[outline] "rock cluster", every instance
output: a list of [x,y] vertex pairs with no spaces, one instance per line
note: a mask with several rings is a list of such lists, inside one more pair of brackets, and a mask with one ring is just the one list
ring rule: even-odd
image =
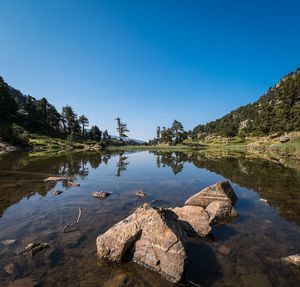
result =
[[212,229],[211,224],[217,220],[237,216],[237,212],[232,205],[237,198],[228,181],[224,181],[207,188],[194,195],[185,202],[185,206],[172,208],[162,208],[154,207],[147,203],[138,208],[129,216],[112,227],[102,235],[98,236],[96,241],[97,247],[97,253],[100,258],[116,262],[121,262],[125,260],[131,260],[145,267],[161,274],[169,280],[173,282],[179,282],[184,272],[185,265],[187,258],[185,246],[187,235],[196,234],[202,237],[208,236]]

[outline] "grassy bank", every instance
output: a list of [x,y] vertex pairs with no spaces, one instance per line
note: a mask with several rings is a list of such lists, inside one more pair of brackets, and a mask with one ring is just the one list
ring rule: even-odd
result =
[[174,151],[187,150],[191,149],[191,147],[184,145],[169,146],[167,145],[130,145],[126,146],[108,146],[104,149],[111,151],[134,151],[153,150],[172,150]]
[[268,136],[262,137],[235,137],[231,138],[217,137],[212,137],[207,140],[200,140],[196,141],[190,140],[186,140],[184,144],[195,145],[201,145],[203,149],[216,150],[220,150],[245,151],[255,153],[262,153],[278,155],[285,156],[291,156],[295,157],[300,158],[300,137],[299,132],[293,132],[288,135],[288,141],[282,143],[279,136],[277,137]]
[[201,150],[217,151],[246,152],[278,157],[291,157],[300,158],[300,137],[299,133],[293,133],[288,142],[282,143],[280,142],[278,137],[236,137],[232,138],[216,137],[211,137],[207,140],[199,140],[195,141],[188,139],[181,145],[171,146],[162,144],[158,145],[130,145],[120,146],[114,145],[102,146],[99,142],[93,141],[71,141],[67,139],[36,134],[29,134],[29,144],[33,155],[41,156],[62,153],[68,151],[99,151],[103,148],[108,151],[141,151],[145,150],[154,151],[178,151]]

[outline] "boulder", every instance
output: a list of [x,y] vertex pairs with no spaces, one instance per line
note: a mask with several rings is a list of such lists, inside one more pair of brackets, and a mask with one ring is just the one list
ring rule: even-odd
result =
[[227,201],[215,201],[211,203],[210,203],[205,210],[209,217],[208,223],[222,219],[229,218],[233,218],[238,216],[238,213],[234,207]]
[[215,183],[217,184],[208,187],[202,190],[191,197],[185,202],[185,205],[201,206],[205,208],[211,203],[215,201],[220,201],[229,202],[230,204],[234,204],[237,199],[237,197],[229,182],[230,181],[222,181],[224,182]]
[[185,237],[184,232],[171,211],[152,207],[146,202],[127,218],[113,226],[113,227],[97,238],[97,252],[99,257],[113,261],[119,262],[124,260],[126,255],[130,254],[133,261],[145,267],[161,274],[171,281],[176,282],[180,281],[184,271],[186,256],[186,252],[184,247]]
[[209,215],[202,207],[198,206],[191,206],[187,205],[187,206],[172,208],[171,210],[178,216],[178,220],[182,225],[182,226],[188,233],[192,232],[190,233],[196,232],[199,236],[204,237],[208,235],[211,231],[212,230],[210,225],[208,224],[210,223],[209,219]]

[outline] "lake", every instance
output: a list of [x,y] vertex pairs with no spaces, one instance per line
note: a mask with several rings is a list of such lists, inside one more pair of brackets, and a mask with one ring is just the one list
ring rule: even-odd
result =
[[[283,263],[279,258],[300,252],[300,169],[287,167],[274,160],[259,158],[246,154],[235,154],[227,152],[196,152],[142,151],[127,153],[123,152],[107,153],[71,153],[48,157],[39,157],[26,153],[13,153],[0,155],[0,242],[7,240],[17,240],[11,244],[0,243],[0,286],[174,286],[159,275],[132,263],[114,264],[98,259],[96,253],[96,237],[127,216],[143,203],[148,202],[164,207],[182,206],[187,198],[204,188],[224,179],[229,179],[238,197],[236,208],[239,214],[239,218],[213,226],[213,234],[208,238],[191,238],[187,244],[188,262],[182,286],[264,286],[300,286],[300,270]],[[46,177],[58,175],[70,176],[81,185],[77,187],[68,187],[59,182],[55,185],[42,182]],[[52,246],[32,257],[27,254],[19,254],[29,242],[47,242]],[[62,233],[63,226],[75,222],[78,215],[78,207],[83,211],[76,232]],[[103,200],[92,197],[93,191],[110,191],[112,195]],[[148,196],[144,198],[137,198],[134,193],[142,189]],[[259,202],[260,197],[268,200],[268,204]],[[224,247],[230,250],[230,254],[223,254]],[[58,190],[64,191],[59,195],[52,194]]]

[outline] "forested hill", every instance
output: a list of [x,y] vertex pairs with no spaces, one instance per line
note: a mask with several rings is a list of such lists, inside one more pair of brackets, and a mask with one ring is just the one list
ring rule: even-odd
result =
[[50,104],[46,98],[37,99],[28,95],[24,95],[19,91],[13,88],[6,83],[2,77],[0,77],[0,140],[14,144],[28,144],[28,140],[29,134],[37,134],[63,138],[71,137],[75,139],[85,140],[106,141],[110,138],[107,131],[108,130],[102,131],[95,125],[88,130],[86,128],[89,124],[88,118],[84,115],[78,116],[74,111],[71,106],[67,105],[63,107],[61,112],[58,112],[54,105]]
[[254,103],[243,106],[216,120],[203,125],[199,125],[195,127],[192,134],[194,138],[200,138],[209,135],[219,135],[229,137],[239,135],[265,135],[277,132],[286,132],[300,130],[300,69],[298,68],[295,72],[291,73],[284,77],[273,87],[269,88],[269,90]]

